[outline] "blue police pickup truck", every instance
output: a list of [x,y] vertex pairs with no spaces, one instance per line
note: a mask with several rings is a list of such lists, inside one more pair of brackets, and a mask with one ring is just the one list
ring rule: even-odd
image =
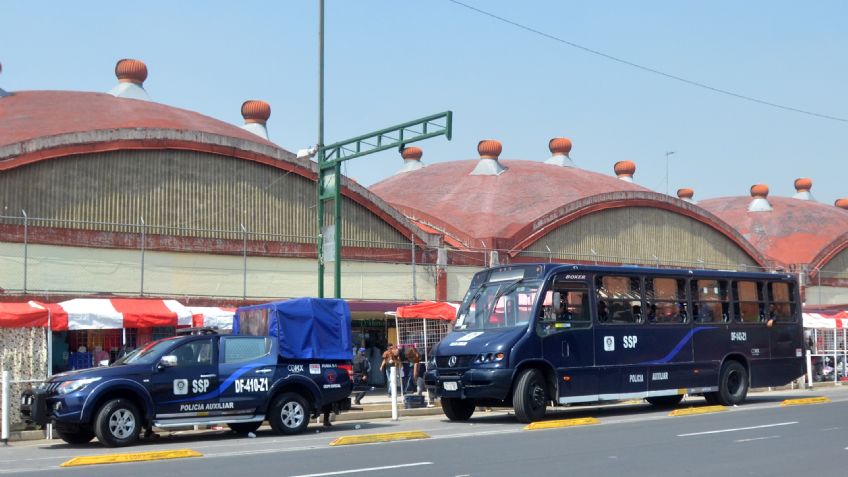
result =
[[265,420],[279,434],[296,434],[305,430],[311,418],[323,413],[350,410],[352,342],[349,307],[343,300],[304,298],[239,308],[234,318],[232,336],[201,330],[194,334],[163,339],[147,344],[109,366],[54,375],[48,382],[22,396],[22,413],[25,420],[41,425],[52,422],[58,435],[69,444],[87,443],[96,436],[101,443],[110,447],[130,445],[138,439],[143,429],[150,435],[153,428],[171,428],[198,425],[227,424],[234,432],[245,433],[255,431]]

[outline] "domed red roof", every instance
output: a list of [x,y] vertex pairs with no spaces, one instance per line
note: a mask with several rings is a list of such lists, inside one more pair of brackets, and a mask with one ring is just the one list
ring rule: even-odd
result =
[[[702,200],[699,205],[722,219],[737,230],[766,256],[784,264],[809,264],[825,249],[834,246],[834,241],[843,240],[848,232],[848,214],[832,206],[811,201],[780,197],[768,197],[773,210],[765,212],[747,212],[752,198],[741,196]],[[768,191],[756,190],[760,193]]]
[[57,91],[24,91],[15,93],[2,99],[0,110],[0,147],[47,137],[73,133],[90,133],[95,131],[129,129],[164,129],[215,134],[232,137],[272,146],[273,144],[242,128],[198,113],[149,101],[142,101],[115,97],[109,94],[85,92]]
[[565,205],[587,197],[610,192],[631,191],[649,191],[645,188],[610,176],[571,167],[565,168],[533,161],[501,160],[508,170],[500,175],[470,175],[478,160],[432,163],[425,168],[404,174],[393,176],[374,185],[370,189],[383,199],[414,217],[424,217],[467,238],[510,237],[535,220]]

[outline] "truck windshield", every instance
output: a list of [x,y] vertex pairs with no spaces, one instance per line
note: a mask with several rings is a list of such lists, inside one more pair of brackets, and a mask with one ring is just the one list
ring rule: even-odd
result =
[[147,344],[143,347],[133,351],[116,361],[113,365],[147,364],[151,364],[156,361],[165,350],[173,345],[175,338],[167,338]]
[[467,295],[460,309],[455,329],[464,331],[506,328],[521,326],[526,326],[532,318],[532,311],[541,285],[541,281],[536,280],[518,281],[485,282],[474,292]]

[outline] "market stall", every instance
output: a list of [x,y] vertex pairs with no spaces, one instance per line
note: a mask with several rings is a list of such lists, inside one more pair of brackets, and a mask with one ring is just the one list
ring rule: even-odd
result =
[[808,351],[808,383],[812,385],[817,382],[831,382],[848,381],[848,311],[829,310],[825,312],[803,312],[803,318],[804,334]]
[[453,303],[428,301],[412,305],[398,307],[395,312],[388,312],[387,315],[392,315],[395,319],[398,346],[402,347],[415,346],[423,356],[426,363],[431,349],[452,330],[459,305]]

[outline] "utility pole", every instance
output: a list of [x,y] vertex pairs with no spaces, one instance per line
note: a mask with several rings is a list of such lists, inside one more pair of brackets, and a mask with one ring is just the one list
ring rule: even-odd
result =
[[[325,260],[334,260],[334,298],[341,298],[341,246],[342,242],[341,219],[341,163],[354,158],[394,148],[403,149],[407,144],[442,135],[450,141],[452,132],[452,112],[448,111],[436,114],[328,145],[324,146],[324,0],[319,0],[319,130],[316,157],[318,165],[317,194],[317,217],[318,233],[317,237],[318,273],[318,296],[324,298],[324,282]],[[324,227],[325,204],[327,200],[333,200],[334,228]]]
[[665,176],[666,189],[665,194],[668,195],[669,193],[669,156],[675,154],[675,151],[667,151],[666,153],[665,151],[666,171],[666,178]]

